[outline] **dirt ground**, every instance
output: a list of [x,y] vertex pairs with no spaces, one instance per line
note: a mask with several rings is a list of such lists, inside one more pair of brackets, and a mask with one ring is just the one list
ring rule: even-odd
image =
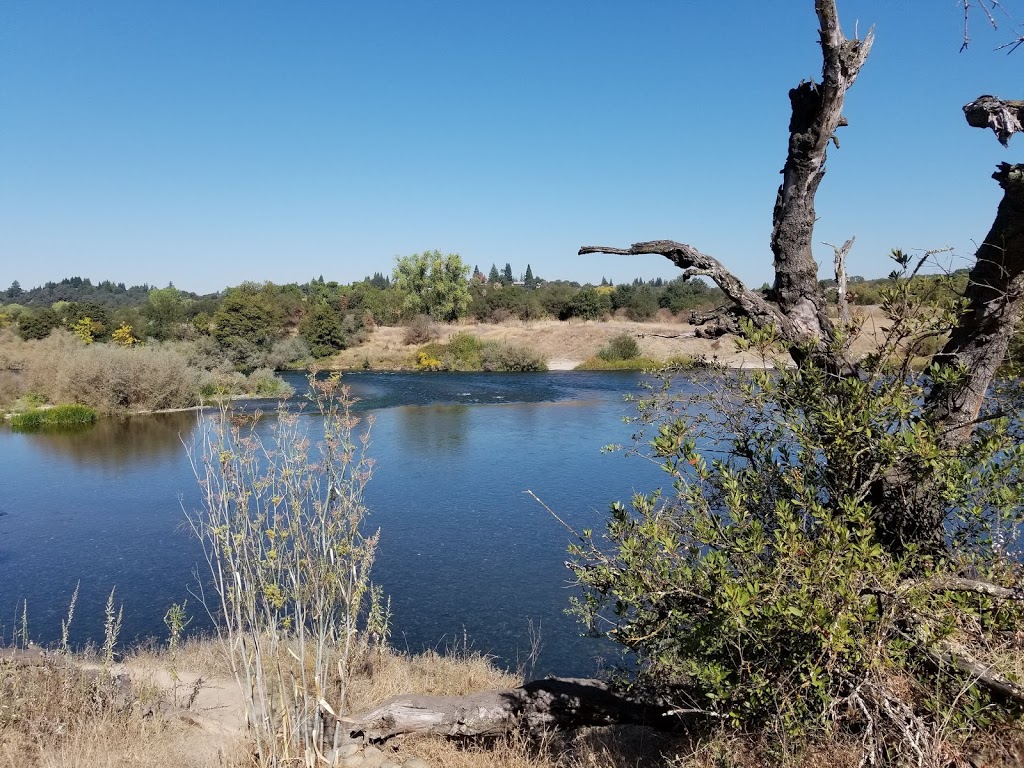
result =
[[[708,358],[729,367],[748,367],[760,364],[755,354],[737,351],[734,337],[726,336],[714,340],[693,338],[694,327],[682,321],[634,322],[622,318],[603,321],[571,321],[543,320],[526,322],[517,320],[499,324],[465,323],[438,326],[438,341],[445,342],[455,333],[467,332],[484,339],[526,346],[546,357],[550,370],[571,370],[598,351],[613,336],[625,332],[637,337],[644,357],[662,360],[680,356]],[[412,369],[414,355],[419,345],[404,343],[405,327],[379,327],[359,346],[345,350],[331,360],[329,367],[344,369]],[[878,307],[853,307],[853,313],[865,319],[862,332],[852,345],[855,356],[863,355],[874,347],[876,335],[885,327]]]

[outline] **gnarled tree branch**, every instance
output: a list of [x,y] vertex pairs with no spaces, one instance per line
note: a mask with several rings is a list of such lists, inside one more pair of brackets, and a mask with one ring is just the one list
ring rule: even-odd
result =
[[[816,0],[815,7],[819,21],[823,63],[821,83],[805,82],[790,91],[792,113],[788,151],[774,211],[771,244],[775,266],[775,283],[769,299],[749,289],[717,260],[686,244],[665,240],[637,243],[627,249],[603,246],[584,246],[578,253],[642,254],[657,253],[667,257],[688,274],[708,275],[755,324],[776,326],[790,345],[796,358],[807,345],[815,345],[824,353],[832,336],[832,324],[827,313],[824,293],[819,284],[811,244],[815,220],[814,197],[823,176],[827,145],[846,121],[842,114],[845,93],[853,84],[871,48],[873,37],[871,32],[862,40],[847,40],[840,28],[835,0]],[[844,360],[833,360],[829,367],[848,370],[852,367]]]
[[636,243],[627,249],[604,246],[585,246],[579,249],[579,254],[603,253],[625,255],[661,254],[685,271],[698,270],[700,274],[708,276],[719,286],[729,299],[739,306],[744,314],[760,325],[776,325],[781,328],[787,323],[785,316],[759,293],[749,289],[723,265],[716,259],[689,245],[669,240],[659,240]]
[[935,592],[970,592],[1007,600],[1024,600],[1024,590],[1007,588],[982,580],[940,575],[923,581],[910,580],[900,585],[900,592],[914,591]]
[[979,128],[990,128],[1004,147],[1008,145],[1009,140],[1014,133],[1021,132],[1024,121],[1024,101],[1016,100],[1003,100],[990,95],[982,95],[972,102],[962,107],[969,126]]

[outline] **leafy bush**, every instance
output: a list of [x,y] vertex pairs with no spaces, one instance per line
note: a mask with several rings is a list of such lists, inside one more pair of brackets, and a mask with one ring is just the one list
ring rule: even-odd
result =
[[265,366],[273,370],[280,370],[292,368],[303,368],[309,363],[311,354],[310,350],[306,343],[300,337],[291,337],[274,343],[266,357]]
[[294,388],[276,375],[274,371],[268,368],[264,368],[251,372],[246,381],[247,393],[259,397],[287,398],[294,393]]
[[628,333],[624,332],[611,338],[597,353],[597,357],[607,362],[626,361],[639,357],[640,353],[640,347],[635,337]]
[[563,320],[575,319],[592,320],[598,320],[610,314],[612,309],[612,303],[609,295],[588,287],[579,291],[562,311],[558,317]]
[[547,361],[526,347],[495,341],[485,341],[472,334],[461,332],[453,335],[446,344],[433,343],[425,345],[416,353],[416,366],[418,370],[431,371],[505,371],[510,372],[547,370]]
[[482,366],[484,371],[505,372],[521,372],[544,371],[548,369],[547,362],[544,358],[526,346],[492,342],[485,345],[482,351]]
[[643,321],[650,320],[659,308],[659,303],[657,293],[654,288],[646,285],[620,285],[615,288],[611,294],[612,306],[614,310],[624,310],[629,319],[636,321]]
[[74,427],[93,424],[97,418],[96,411],[85,406],[72,404],[67,404],[45,409],[33,409],[12,415],[10,422],[13,429],[24,431],[45,428],[61,428]]
[[422,370],[470,371],[482,369],[482,351],[485,345],[479,338],[471,334],[463,332],[453,335],[446,344],[434,342],[426,345],[417,352],[417,367]]
[[[639,687],[741,729],[763,728],[778,760],[793,756],[807,743],[842,731],[862,739],[867,760],[879,765],[936,764],[977,733],[1021,716],[1020,659],[1024,653],[1024,611],[1019,600],[1024,581],[1019,533],[1024,517],[1021,477],[1024,453],[1015,425],[995,404],[966,445],[952,450],[920,417],[926,389],[960,374],[937,365],[918,375],[896,353],[909,338],[927,336],[952,322],[956,314],[915,303],[908,281],[897,276],[883,294],[883,305],[901,319],[864,377],[840,377],[816,365],[809,353],[800,367],[725,373],[698,395],[684,395],[669,382],[654,389],[637,414],[649,449],[637,448],[662,465],[669,478],[667,490],[636,494],[629,505],[614,504],[603,538],[583,530],[572,549],[575,573],[585,592],[575,609],[592,628],[611,621],[609,635],[636,654]],[[906,474],[902,488],[910,522],[926,514],[924,489],[940,500],[942,541],[912,543],[892,536],[892,521],[877,516],[874,479]],[[746,327],[747,345],[770,363],[780,354],[773,331]]]

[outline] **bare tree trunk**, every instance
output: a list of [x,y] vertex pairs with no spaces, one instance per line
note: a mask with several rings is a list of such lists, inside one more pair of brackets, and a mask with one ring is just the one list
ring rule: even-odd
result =
[[[1007,352],[1024,296],[1024,165],[1003,163],[992,176],[1005,191],[992,226],[977,252],[975,263],[970,273],[965,297],[968,302],[967,310],[936,361],[961,366],[966,374],[955,384],[934,387],[928,399],[930,421],[942,430],[945,443],[952,445],[968,440],[988,389]],[[1021,117],[1024,113],[1024,101],[1006,102],[991,96],[983,96],[963,108],[968,122],[973,127],[991,128],[1004,146],[1014,133],[1021,130]]]
[[772,293],[782,312],[793,320],[800,335],[789,340],[797,344],[830,339],[832,335],[832,324],[827,314],[825,296],[818,282],[818,268],[812,253],[812,237],[816,217],[814,202],[817,189],[825,173],[826,150],[830,140],[837,143],[836,130],[847,124],[842,112],[846,91],[852,86],[870,51],[873,40],[872,31],[862,40],[847,40],[842,33],[834,0],[817,0],[815,7],[820,25],[820,37],[823,56],[822,83],[803,82],[789,92],[792,109],[788,152],[774,210],[771,246],[774,257],[775,279]]

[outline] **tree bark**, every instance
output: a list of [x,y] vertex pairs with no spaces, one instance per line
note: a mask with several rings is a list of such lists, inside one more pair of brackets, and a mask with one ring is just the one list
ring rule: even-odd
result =
[[1024,296],[1024,165],[1003,163],[993,176],[1004,191],[993,225],[977,252],[976,262],[970,273],[965,296],[968,302],[967,311],[935,361],[961,367],[965,374],[954,384],[933,387],[928,399],[930,421],[942,430],[943,441],[952,446],[969,439],[990,385],[1007,352]]
[[352,738],[360,736],[366,741],[381,741],[402,735],[421,733],[443,736],[495,736],[520,727],[536,730],[615,724],[642,724],[668,731],[676,727],[679,721],[668,707],[637,702],[614,692],[603,682],[591,679],[549,678],[529,683],[516,689],[485,691],[464,696],[436,696],[400,695],[389,699],[372,711],[341,718],[339,722]]
[[825,296],[818,282],[818,269],[812,253],[812,237],[816,217],[814,202],[817,189],[825,173],[826,150],[830,140],[837,143],[836,130],[847,124],[842,112],[846,91],[853,85],[870,51],[873,41],[873,31],[862,40],[847,40],[842,33],[834,0],[816,0],[815,7],[820,26],[819,32],[823,56],[822,83],[804,82],[790,91],[791,113],[788,152],[774,210],[771,246],[774,257],[775,281],[772,293],[782,312],[792,320],[799,335],[790,340],[798,345],[831,338],[833,325],[827,314]]

